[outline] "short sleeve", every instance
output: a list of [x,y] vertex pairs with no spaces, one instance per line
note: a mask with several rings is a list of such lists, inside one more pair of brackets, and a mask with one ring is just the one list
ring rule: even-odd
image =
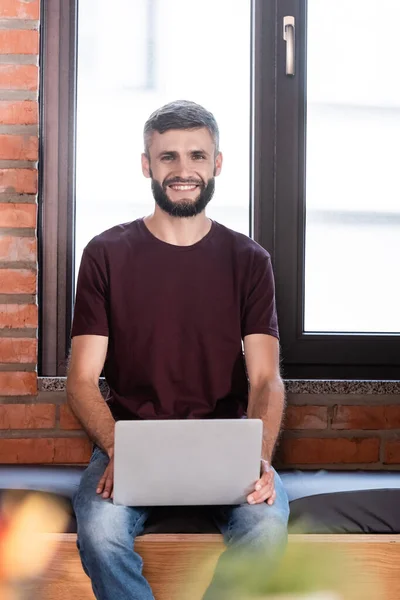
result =
[[108,311],[108,281],[103,249],[99,248],[94,248],[90,243],[83,252],[78,278],[73,321],[71,337],[82,335],[96,335],[109,336]]
[[264,251],[255,253],[250,275],[250,283],[248,287],[248,292],[243,311],[242,326],[242,337],[252,334],[257,334],[262,333],[271,335],[279,339],[279,333],[277,316],[275,298],[275,287],[273,271],[271,261],[269,254]]

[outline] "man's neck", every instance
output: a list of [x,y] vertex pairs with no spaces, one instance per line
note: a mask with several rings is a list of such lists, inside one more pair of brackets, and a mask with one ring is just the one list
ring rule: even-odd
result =
[[163,211],[156,206],[154,213],[144,218],[145,224],[151,233],[160,240],[173,245],[180,246],[190,246],[200,241],[210,231],[212,224],[211,220],[206,216],[204,212],[194,217],[185,218],[173,217]]

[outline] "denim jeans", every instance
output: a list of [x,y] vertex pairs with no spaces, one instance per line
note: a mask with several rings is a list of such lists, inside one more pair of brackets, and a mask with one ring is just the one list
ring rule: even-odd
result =
[[[108,457],[102,450],[96,447],[92,455],[90,463],[83,475],[73,503],[77,520],[78,546],[83,567],[86,573],[90,577],[94,594],[98,600],[154,600],[150,586],[142,574],[142,559],[133,549],[135,538],[142,533],[151,508],[143,507],[138,508],[115,505],[111,499],[104,499],[96,493],[96,487],[108,463]],[[285,545],[287,536],[287,525],[289,513],[288,499],[279,475],[275,472],[275,486],[277,497],[272,507],[265,503],[254,505],[249,504],[219,507],[209,507],[214,520],[223,534],[227,549],[220,557],[212,582],[205,595],[203,600],[212,600],[220,597],[218,591],[219,585],[218,574],[232,552],[253,550],[272,551]]]

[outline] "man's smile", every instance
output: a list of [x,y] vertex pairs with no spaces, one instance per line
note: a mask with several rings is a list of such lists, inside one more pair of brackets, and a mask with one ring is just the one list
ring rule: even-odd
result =
[[194,184],[172,184],[168,186],[171,189],[175,191],[193,191],[197,189],[198,187],[198,185]]

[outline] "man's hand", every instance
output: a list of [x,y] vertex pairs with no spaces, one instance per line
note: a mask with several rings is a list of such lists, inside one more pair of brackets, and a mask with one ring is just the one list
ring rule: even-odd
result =
[[114,458],[115,457],[111,456],[109,463],[106,468],[104,473],[100,480],[96,490],[97,494],[102,494],[103,499],[113,498],[113,493],[114,471]]
[[261,478],[256,482],[255,491],[247,497],[248,504],[259,504],[266,501],[269,505],[273,504],[276,498],[276,494],[274,484],[274,472],[267,461],[261,461]]

